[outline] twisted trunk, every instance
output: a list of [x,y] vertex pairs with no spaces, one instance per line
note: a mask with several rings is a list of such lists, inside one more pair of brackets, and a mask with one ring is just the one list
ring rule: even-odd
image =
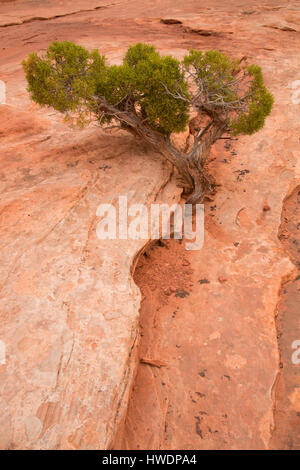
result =
[[222,136],[226,129],[226,125],[221,122],[213,122],[205,136],[196,147],[194,152],[191,153],[188,158],[189,172],[193,179],[193,189],[186,203],[193,204],[198,202],[202,202],[206,192],[212,190],[210,183],[204,173],[204,166],[209,155],[213,144]]
[[213,120],[210,125],[205,135],[198,143],[196,140],[193,150],[189,153],[185,153],[181,152],[171,144],[169,136],[165,136],[146,125],[137,115],[122,111],[103,101],[99,105],[99,111],[104,112],[112,116],[121,123],[121,128],[141,138],[149,144],[167,160],[176,167],[184,182],[185,189],[190,192],[187,203],[194,204],[198,202],[202,202],[206,191],[211,189],[203,170],[204,165],[210,153],[210,150],[215,141],[225,132],[226,126],[223,122]]

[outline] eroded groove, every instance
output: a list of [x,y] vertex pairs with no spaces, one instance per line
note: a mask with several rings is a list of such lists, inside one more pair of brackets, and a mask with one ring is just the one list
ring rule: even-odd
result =
[[297,185],[285,199],[283,203],[281,224],[278,232],[278,236],[286,252],[297,269],[288,278],[283,280],[279,296],[276,314],[276,323],[279,354],[280,358],[279,371],[274,386],[274,429],[270,443],[271,449],[300,449],[300,364],[293,363],[292,358],[293,350],[292,345],[295,340],[300,340],[300,326],[299,322],[300,300],[300,211],[300,185]]
[[169,426],[168,419],[173,406],[169,401],[169,388],[171,384],[169,367],[171,356],[178,353],[179,349],[173,343],[173,349],[164,353],[160,346],[161,331],[164,327],[163,321],[172,321],[177,314],[173,313],[168,319],[164,317],[171,296],[179,306],[187,295],[191,285],[190,277],[191,273],[187,257],[189,256],[182,241],[173,239],[169,240],[159,240],[149,243],[139,255],[133,274],[134,280],[141,290],[142,298],[140,313],[140,328],[139,363],[136,376],[130,396],[129,404],[125,420],[116,437],[114,449],[158,449],[169,448],[169,436],[172,431]]
[[20,22],[12,22],[5,24],[1,25],[0,28],[6,28],[12,26],[21,26],[21,25],[39,21],[48,21],[71,16],[78,14],[91,12],[94,11],[107,8],[111,6],[115,6],[121,3],[123,2],[119,3],[109,3],[111,4],[97,6],[93,8],[89,9],[85,9],[71,12],[63,14],[59,14],[45,17],[41,16],[33,17],[25,19],[24,20],[20,19]]

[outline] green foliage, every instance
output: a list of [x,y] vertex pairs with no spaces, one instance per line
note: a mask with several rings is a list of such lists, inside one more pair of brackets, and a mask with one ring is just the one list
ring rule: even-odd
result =
[[27,60],[23,61],[23,67],[26,74],[28,85],[28,90],[33,101],[38,103],[43,106],[49,106],[63,113],[76,112],[79,125],[92,104],[92,98],[95,92],[96,84],[105,71],[105,64],[104,57],[101,57],[97,51],[89,53],[86,49],[71,42],[63,41],[65,42],[53,42],[47,50],[45,57],[41,58],[35,53],[30,54]]
[[[117,110],[130,114],[150,128],[163,134],[183,131],[188,123],[190,110],[195,97],[202,102],[202,111],[212,110],[214,115],[224,119],[234,134],[251,134],[263,126],[265,118],[271,111],[273,98],[264,85],[261,69],[253,65],[247,68],[250,79],[246,89],[240,90],[236,84],[236,75],[239,69],[239,62],[230,58],[218,51],[209,51],[205,52],[193,50],[185,57],[182,63],[170,56],[161,56],[154,46],[140,43],[129,48],[121,65],[106,65],[105,58],[96,51],[90,53],[83,47],[66,41],[51,43],[44,57],[40,57],[34,52],[23,63],[28,85],[28,90],[32,99],[43,106],[50,106],[69,117],[73,115],[80,126],[96,116],[102,126],[115,117],[107,111],[99,110],[99,103],[107,103]],[[233,107],[236,102],[242,103],[241,107]]]
[[141,43],[137,43],[136,45],[129,47],[129,48],[124,58],[124,63],[127,63],[129,66],[134,68],[139,62],[143,61],[147,61],[149,57],[154,54],[159,57],[159,55],[156,51],[155,47],[151,45]]
[[233,135],[244,134],[250,135],[256,132],[264,126],[265,118],[270,114],[274,101],[272,94],[265,87],[261,68],[255,65],[251,65],[247,68],[250,76],[254,78],[249,88],[248,111],[242,114],[230,122],[230,127],[232,130]]
[[185,68],[188,72],[192,68],[194,69],[195,81],[199,88],[203,83],[205,86],[205,93],[207,93],[212,100],[217,98],[217,94],[221,92],[223,100],[226,102],[232,101],[238,98],[236,93],[231,84],[234,79],[234,74],[238,68],[238,60],[231,60],[231,59],[217,50],[210,50],[204,53],[204,52],[196,50],[190,50],[189,55],[185,56],[183,62]]
[[138,43],[127,50],[122,66],[112,66],[107,68],[106,80],[98,82],[97,96],[104,96],[108,102],[115,105],[120,104],[122,109],[132,109],[134,105],[139,111],[144,121],[153,129],[165,134],[183,131],[187,124],[189,117],[189,106],[187,102],[176,99],[166,92],[166,87],[172,94],[179,86],[185,96],[188,97],[187,85],[179,61],[169,56],[160,56],[153,46]]
[[[273,104],[273,97],[264,84],[261,68],[255,65],[247,66],[247,76],[252,78],[247,85],[241,88],[236,78],[240,68],[239,61],[230,59],[229,57],[219,51],[213,50],[205,52],[195,50],[191,50],[189,55],[185,56],[183,62],[184,66],[187,71],[193,70],[194,75],[197,88],[203,89],[202,98],[207,105],[215,112],[217,111],[220,116],[225,113],[228,126],[232,131],[232,135],[245,134],[252,134],[260,129],[264,126],[265,118],[270,114]],[[220,103],[224,103],[223,109]]]

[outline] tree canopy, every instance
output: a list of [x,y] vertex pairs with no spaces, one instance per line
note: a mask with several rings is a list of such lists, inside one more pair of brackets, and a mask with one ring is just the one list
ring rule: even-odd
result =
[[[233,59],[217,50],[201,51],[192,49],[181,61],[169,55],[162,55],[151,45],[139,43],[129,47],[121,65],[110,65],[98,51],[89,52],[83,47],[67,41],[59,42],[55,41],[49,47],[43,57],[33,52],[23,63],[31,99],[42,106],[49,106],[64,114],[66,119],[82,126],[95,119],[104,129],[115,123],[121,128],[141,137],[153,145],[175,165],[189,185],[195,188],[195,171],[201,171],[212,144],[225,132],[235,135],[244,134],[251,135],[263,127],[266,117],[270,114],[274,99],[265,86],[262,71],[258,65],[247,65],[243,59]],[[174,148],[170,139],[171,134],[184,131],[195,113],[203,120],[199,131],[194,137],[194,143],[191,149],[183,153]]]

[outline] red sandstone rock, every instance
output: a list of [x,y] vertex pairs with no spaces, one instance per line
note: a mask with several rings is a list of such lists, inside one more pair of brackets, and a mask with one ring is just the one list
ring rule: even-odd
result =
[[[0,4],[0,77],[7,87],[7,105],[0,105],[1,179],[0,339],[6,346],[6,362],[0,364],[1,395],[0,447],[22,449],[89,449],[110,448],[114,440],[116,446],[131,448],[269,448],[274,426],[273,410],[279,359],[274,317],[282,279],[294,270],[277,237],[283,199],[299,182],[299,105],[292,102],[292,83],[299,79],[299,13],[294,2],[244,0],[225,2],[209,0],[203,5],[196,0],[153,2],[99,0],[88,2],[77,0],[62,2],[17,0]],[[159,368],[143,365],[139,366],[126,422],[126,406],[139,358],[137,348],[140,295],[129,271],[144,242],[100,243],[95,235],[96,209],[99,203],[114,201],[118,194],[130,194],[130,201],[151,203],[169,177],[170,169],[141,144],[124,134],[105,136],[95,128],[75,132],[68,129],[57,114],[30,103],[20,62],[33,50],[43,51],[55,39],[71,40],[106,53],[111,61],[119,63],[128,45],[138,41],[154,43],[160,50],[181,57],[188,48],[211,49],[216,48],[233,55],[244,55],[264,68],[267,84],[275,95],[275,108],[264,129],[254,136],[240,138],[231,154],[219,141],[213,153],[210,168],[220,186],[214,202],[218,206],[212,217],[206,208],[205,247],[198,253],[186,252],[183,245],[167,250],[166,264],[146,265],[149,275],[144,283],[136,276],[145,297],[142,314],[143,338],[141,349],[145,358],[163,358],[167,366]],[[298,407],[299,392],[288,382],[287,386],[293,426]],[[161,195],[162,200],[175,201],[179,198],[173,186],[166,186]],[[170,284],[188,295],[166,297],[163,292]],[[221,265],[231,282],[217,283]],[[275,435],[272,447],[286,446],[287,441]],[[260,212],[267,200],[272,209],[263,219]],[[174,18],[178,24],[162,24],[160,18]],[[182,271],[183,259],[188,259],[191,269]],[[287,409],[284,393],[278,410]],[[126,423],[114,439],[121,419]],[[200,284],[198,279],[208,279],[210,283]],[[281,432],[289,436],[284,423]]]

